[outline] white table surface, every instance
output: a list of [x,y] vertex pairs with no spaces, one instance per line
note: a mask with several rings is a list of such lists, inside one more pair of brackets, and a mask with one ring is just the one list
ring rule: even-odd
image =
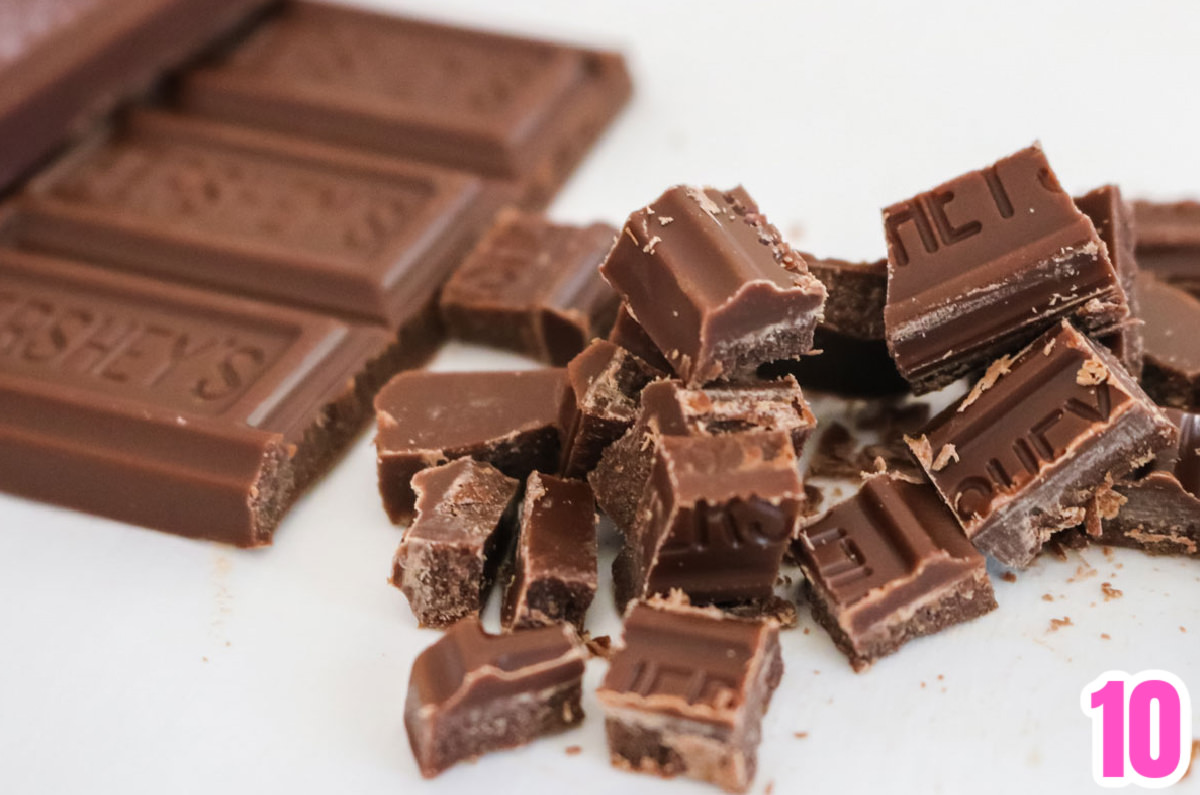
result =
[[[176,538],[0,496],[0,793],[431,793],[442,792],[701,793],[712,788],[615,772],[608,766],[601,715],[592,694],[604,663],[590,663],[583,728],[452,770],[431,783],[420,780],[403,734],[402,713],[410,660],[438,634],[417,628],[401,593],[385,583],[400,531],[387,523],[376,496],[373,448],[368,434],[283,523],[273,548],[246,552]],[[879,207],[1040,139],[1065,186],[1078,191],[1115,180],[1130,194],[1171,197],[1200,192],[1200,4],[1184,2],[999,3],[968,11],[972,3],[759,3],[413,0],[372,6],[621,48],[629,55],[637,97],[551,209],[562,220],[620,219],[673,183],[745,184],[795,245],[825,255],[872,258],[882,253]],[[1089,550],[1066,561],[1043,560],[1012,583],[997,580],[998,612],[912,645],[857,676],[808,615],[783,640],[787,672],[765,723],[756,792],[921,793],[1090,792],[1090,725],[1078,708],[1080,688],[1105,670],[1162,668],[1178,674],[1200,696],[1200,562]],[[529,364],[516,357],[450,344],[435,363],[441,369],[498,369]],[[589,620],[596,635],[620,629],[609,599],[600,597]],[[608,537],[600,584],[606,593],[612,540]],[[1104,600],[1102,581],[1124,591],[1121,599]],[[1073,624],[1051,633],[1049,620],[1065,616]],[[1195,774],[1176,790],[1200,792]]]

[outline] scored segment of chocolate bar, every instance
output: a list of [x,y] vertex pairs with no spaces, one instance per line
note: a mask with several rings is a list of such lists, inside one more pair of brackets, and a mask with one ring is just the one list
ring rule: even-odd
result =
[[871,476],[857,495],[836,506],[822,518],[802,528],[794,549],[806,578],[805,588],[816,619],[830,634],[838,648],[848,656],[855,669],[860,671],[913,638],[928,635],[991,611],[997,607],[983,557],[966,538],[956,518],[931,486],[892,475]]
[[404,714],[411,748],[423,776],[432,778],[456,763],[490,752],[524,745],[542,735],[576,726],[585,717],[580,704],[587,652],[572,627],[564,624],[496,636],[485,633],[477,617],[460,621],[415,659],[410,676]]
[[771,361],[797,358],[812,349],[812,336],[825,299],[825,288],[808,270],[803,257],[788,246],[742,187],[727,191],[679,186],[667,190],[654,202],[630,216],[602,268],[605,277],[623,297],[629,311],[688,386],[755,377],[758,366]]
[[1167,282],[1193,293],[1200,293],[1200,202],[1192,201],[1165,202],[1135,201],[1133,205],[1137,241],[1136,253],[1139,266]]
[[1099,342],[1108,347],[1134,378],[1140,378],[1143,364],[1142,322],[1136,288],[1139,267],[1135,251],[1136,235],[1132,210],[1123,198],[1120,189],[1114,185],[1105,185],[1075,199],[1076,206],[1091,220],[1106,248],[1117,275],[1131,317],[1119,323],[1114,331],[1096,336]]
[[1200,328],[1200,299],[1185,291],[1164,282],[1148,272],[1139,276],[1136,288],[1143,315],[1144,366],[1141,385],[1153,399],[1161,405],[1190,410],[1200,409],[1200,348],[1196,343],[1196,330]]
[[634,605],[626,616],[622,645],[612,658],[598,697],[604,710],[611,761],[618,768],[668,777],[681,776],[710,782],[730,792],[746,792],[755,777],[762,720],[784,671],[775,622],[732,618],[714,609],[693,608],[677,596]]
[[995,358],[1012,352],[1067,316],[1087,332],[1098,331],[1115,326],[1130,316],[1120,282],[1093,224],[1061,188],[1040,147],[1036,145],[883,210],[889,261],[888,299],[885,314],[888,342],[898,367],[918,394],[932,391],[985,366]]
[[1134,469],[1177,438],[1176,429],[1109,352],[1064,321],[1015,356],[999,358],[966,397],[937,416],[922,437],[909,441],[915,455],[976,546],[1008,566],[1026,567],[1053,533],[1082,524],[1095,498],[1117,478]]

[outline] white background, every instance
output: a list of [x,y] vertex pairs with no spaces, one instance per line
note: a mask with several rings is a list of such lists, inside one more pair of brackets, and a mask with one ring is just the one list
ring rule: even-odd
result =
[[[399,531],[388,524],[378,503],[370,438],[364,436],[337,470],[295,509],[270,549],[244,552],[183,540],[0,496],[0,793],[240,793],[579,792],[710,792],[710,787],[621,774],[608,768],[601,715],[589,691],[584,728],[453,770],[429,784],[418,777],[403,734],[402,713],[410,660],[438,634],[417,629],[401,593],[385,584]],[[422,15],[623,48],[636,82],[636,100],[551,209],[562,220],[620,219],[674,182],[744,184],[796,245],[820,254],[867,258],[883,253],[877,208],[1040,139],[1066,187],[1078,191],[1115,180],[1130,194],[1170,197],[1200,192],[1200,4],[1184,2],[973,3],[721,3],[675,2],[540,3],[523,0],[372,3]],[[914,644],[857,676],[808,616],[783,639],[787,672],[766,721],[756,792],[797,793],[1090,792],[1090,725],[1079,709],[1079,689],[1106,669],[1167,668],[1200,692],[1200,563],[1094,550],[1064,561],[1043,560],[1012,584],[996,580],[1000,610],[972,624]],[[443,369],[525,367],[518,358],[452,346],[437,360]],[[619,629],[610,601],[599,598],[589,624],[598,635]],[[1123,590],[1123,598],[1105,601],[1101,582]],[[598,683],[604,663],[592,662],[588,685]],[[1200,793],[1200,774],[1177,788]],[[1050,632],[1051,617],[1073,624]]]

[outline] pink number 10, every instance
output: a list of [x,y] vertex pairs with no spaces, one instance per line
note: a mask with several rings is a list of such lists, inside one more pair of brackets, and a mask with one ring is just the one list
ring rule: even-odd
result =
[[1190,699],[1184,683],[1173,674],[1163,671],[1145,671],[1133,676],[1117,670],[1102,675],[1084,688],[1081,697],[1081,708],[1093,720],[1093,777],[1100,786],[1117,787],[1132,783],[1149,788],[1167,787],[1179,781],[1187,770],[1190,760],[1191,713]]

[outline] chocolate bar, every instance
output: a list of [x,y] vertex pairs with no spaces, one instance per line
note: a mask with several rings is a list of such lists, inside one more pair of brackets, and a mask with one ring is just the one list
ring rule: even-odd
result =
[[788,434],[798,455],[817,422],[794,379],[789,376],[779,381],[745,385],[688,389],[676,381],[657,381],[646,386],[641,393],[641,409],[636,422],[619,440],[606,448],[597,466],[588,476],[601,508],[623,532],[629,532],[632,528],[660,437],[714,435],[754,430],[781,431]]
[[622,301],[607,340],[631,352],[656,369],[667,374],[674,374],[671,365],[630,312],[627,304]]
[[505,550],[509,547],[516,516],[514,499],[521,484],[488,464],[462,457],[443,465],[423,470],[412,477],[411,486],[416,495],[416,519],[406,528],[393,562],[392,584],[402,590],[421,626],[446,627],[469,615],[478,615],[484,604]]
[[177,66],[234,29],[270,0],[24,0],[0,7],[0,142],[0,193],[81,130],[85,130],[120,103],[151,88],[166,71]]
[[1196,334],[1200,327],[1200,300],[1186,292],[1163,282],[1149,273],[1144,273],[1137,279],[1137,291],[1143,314],[1144,367],[1142,377],[1142,387],[1160,405],[1190,410],[1200,409],[1200,350],[1196,345]]
[[631,353],[607,341],[597,339],[567,365],[567,378],[570,392],[563,405],[563,414],[560,425],[564,432],[564,448],[562,474],[569,478],[581,478],[594,469],[605,449],[619,438],[631,427],[637,416],[642,389],[650,382],[663,375]]
[[428,304],[452,265],[463,255],[494,210],[478,178],[421,165],[329,149],[268,134],[158,113],[135,113],[126,125],[81,147],[34,180],[17,201],[17,214],[4,233],[7,245],[87,261],[401,328]]
[[1136,255],[1139,266],[1171,284],[1193,293],[1200,292],[1200,202],[1186,201],[1167,203],[1136,201],[1133,205],[1136,236]]
[[606,730],[612,764],[619,768],[667,777],[682,776],[710,782],[730,792],[746,792],[755,776],[762,720],[784,672],[775,622],[732,618],[715,609],[690,608],[682,598],[635,604],[625,618],[623,644],[613,656],[598,697],[606,715]]
[[523,481],[532,471],[555,472],[559,466],[561,444],[558,424],[566,394],[565,370],[548,369],[512,372],[407,372],[394,377],[376,396],[377,433],[376,440],[379,485],[385,509],[393,522],[399,523],[411,517],[414,503],[410,480],[420,470],[466,456],[490,463],[506,475]]
[[1134,228],[1133,211],[1123,199],[1119,187],[1107,184],[1075,199],[1076,206],[1091,220],[1106,248],[1117,275],[1131,317],[1119,324],[1115,331],[1096,337],[1100,342],[1113,351],[1117,358],[1134,378],[1140,378],[1143,365],[1142,320],[1135,285],[1139,270],[1135,252],[1136,234]]
[[329,5],[290,1],[246,40],[207,67],[190,71],[182,82],[179,101],[189,112],[399,158],[425,160],[452,168],[468,170],[514,184],[519,202],[530,207],[544,205],[628,98],[631,84],[620,56]]
[[1034,145],[979,171],[973,171],[883,211],[889,258],[888,298],[885,314],[888,342],[897,366],[918,394],[933,391],[985,366],[994,359],[1013,352],[1067,316],[1088,333],[1111,328],[1130,316],[1121,285],[1105,247],[1092,224],[1060,186],[1039,145]]
[[567,622],[582,631],[586,614],[597,590],[597,550],[595,502],[590,488],[585,482],[568,480],[534,472],[528,477],[521,515],[513,578],[506,587],[502,609],[502,625],[509,630]]
[[328,468],[370,417],[370,396],[395,369],[422,364],[440,341],[435,324],[394,344],[391,335],[331,318],[217,293],[210,293],[36,255],[0,249],[0,488],[15,494],[177,534],[245,546],[269,544],[275,527],[299,494]]
[[732,433],[715,436],[663,436],[656,446],[652,468],[641,498],[631,532],[626,533],[624,547],[612,566],[617,604],[622,608],[631,600],[680,590],[694,603],[725,604],[768,601],[772,596],[784,552],[794,535],[805,498],[791,437],[781,431]]
[[1102,519],[1098,541],[1105,544],[1136,548],[1154,554],[1176,554],[1200,557],[1200,415],[1168,409],[1164,412],[1179,431],[1178,443],[1159,451],[1154,460],[1144,470],[1118,482],[1114,489],[1117,496],[1116,515]]
[[415,659],[411,673],[405,706],[405,724],[413,753],[423,776],[430,779],[456,763],[490,752],[523,745],[542,735],[577,725],[585,717],[580,704],[587,652],[571,626],[559,625],[497,636],[486,634],[476,617],[460,621]]
[[564,366],[594,338],[606,335],[612,327],[618,305],[617,296],[601,277],[597,268],[611,247],[617,230],[602,222],[583,227],[555,224],[538,215],[506,210],[449,279],[440,296],[441,311],[451,337],[517,351],[555,366]]
[[727,192],[678,186],[668,190],[652,204],[631,214],[601,270],[605,277],[623,297],[630,312],[687,385],[695,387],[718,380],[732,381],[754,377],[759,366],[770,361],[796,358],[811,350],[813,333],[825,299],[825,288],[808,270],[804,259],[784,242],[741,186]]
[[910,640],[986,614],[997,607],[984,558],[964,535],[954,514],[930,485],[891,475],[869,477],[857,495],[837,505],[822,518],[801,529],[794,551],[806,578],[805,589],[816,621],[830,633],[836,646],[849,658],[855,670],[863,670],[879,658],[894,652]]
[[935,418],[924,436],[911,441],[912,451],[977,548],[1009,566],[1026,567],[1052,533],[1084,523],[1087,507],[1107,483],[1139,466],[1176,438],[1175,428],[1110,353],[1064,321],[1013,357],[1005,356],[993,363],[967,396]]

